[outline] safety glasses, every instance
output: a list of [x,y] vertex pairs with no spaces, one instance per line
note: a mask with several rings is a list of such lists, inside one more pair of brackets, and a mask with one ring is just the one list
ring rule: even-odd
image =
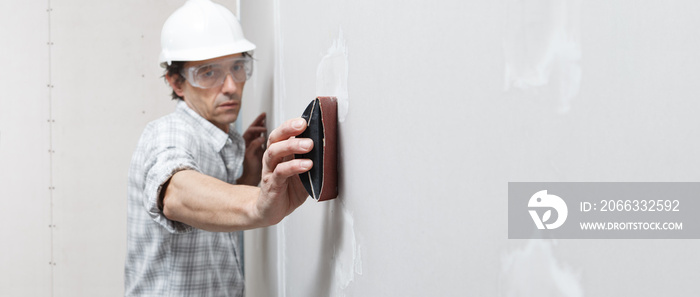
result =
[[251,77],[253,69],[253,59],[248,57],[236,57],[207,64],[188,67],[184,69],[181,73],[190,84],[196,87],[205,89],[217,87],[223,84],[227,76],[231,74],[232,79],[236,82],[244,82]]

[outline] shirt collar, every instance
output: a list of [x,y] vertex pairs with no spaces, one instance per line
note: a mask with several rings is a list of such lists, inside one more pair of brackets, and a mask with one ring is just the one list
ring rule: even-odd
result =
[[185,115],[189,118],[191,123],[202,128],[209,137],[206,137],[217,151],[221,151],[226,144],[227,141],[231,138],[235,139],[238,135],[230,125],[229,130],[229,134],[223,131],[207,120],[190,108],[184,100],[180,100],[177,104],[176,111]]

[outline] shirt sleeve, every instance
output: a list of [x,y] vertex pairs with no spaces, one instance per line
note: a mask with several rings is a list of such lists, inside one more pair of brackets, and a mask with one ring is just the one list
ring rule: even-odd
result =
[[159,224],[171,233],[185,233],[194,230],[194,228],[181,222],[173,221],[167,218],[158,204],[158,199],[165,183],[169,181],[172,176],[179,171],[184,170],[194,170],[200,172],[194,157],[193,147],[191,138],[187,137],[187,133],[178,133],[178,131],[159,131],[159,133],[152,133],[153,137],[146,154],[145,163],[145,179],[143,201],[146,210],[154,221]]

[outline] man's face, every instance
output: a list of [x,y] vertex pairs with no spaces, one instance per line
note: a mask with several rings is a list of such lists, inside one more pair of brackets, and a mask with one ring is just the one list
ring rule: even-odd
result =
[[[241,97],[245,81],[238,82],[234,81],[232,74],[227,74],[221,85],[209,88],[201,88],[192,85],[190,81],[185,81],[178,90],[174,90],[182,97],[189,107],[216,126],[228,133],[229,124],[235,122],[241,106]],[[187,62],[184,66],[185,72],[191,67],[195,67],[207,65],[217,65],[222,66],[226,69],[230,69],[233,64],[232,58],[242,58],[241,53],[202,61]]]

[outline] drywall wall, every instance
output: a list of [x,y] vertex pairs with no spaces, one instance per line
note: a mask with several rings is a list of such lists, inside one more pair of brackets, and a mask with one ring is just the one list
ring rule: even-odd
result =
[[264,54],[264,76],[256,84],[272,79],[274,124],[299,115],[315,95],[345,96],[344,119],[340,124],[340,194],[337,200],[321,203],[309,201],[276,227],[247,233],[246,271],[250,296],[698,296],[698,240],[586,240],[532,241],[507,239],[507,182],[516,181],[697,181],[700,174],[699,141],[693,139],[700,125],[697,115],[700,56],[700,24],[696,18],[700,5],[693,1],[495,1],[269,1],[241,1],[241,14],[245,30],[266,43],[256,51]]
[[[246,272],[249,296],[601,296],[697,296],[697,240],[577,240],[541,241],[507,240],[507,181],[698,181],[697,128],[700,34],[696,16],[700,8],[694,1],[438,1],[245,1],[241,2],[241,17],[247,36],[258,45],[255,77],[246,87],[241,127],[261,111],[269,112],[269,127],[299,115],[314,96],[329,92],[342,98],[340,199],[325,203],[308,202],[278,226],[246,233]],[[7,67],[0,100],[0,222],[5,233],[0,253],[0,296],[96,296],[121,294],[125,233],[126,172],[132,150],[145,123],[173,109],[157,63],[159,33],[163,20],[185,0],[97,1],[56,0],[52,1],[3,1],[0,5],[1,64]],[[218,1],[233,9],[236,1]]]
[[[34,2],[17,7],[8,1],[3,1],[0,5],[0,21],[4,29],[0,31],[0,42],[2,49],[0,64],[4,66],[4,74],[0,84],[3,94],[0,98],[0,224],[3,234],[0,252],[0,296],[50,296],[51,252],[49,174],[49,123],[48,60],[48,24],[46,5]],[[22,24],[22,30],[16,30],[18,26],[8,24]]]

